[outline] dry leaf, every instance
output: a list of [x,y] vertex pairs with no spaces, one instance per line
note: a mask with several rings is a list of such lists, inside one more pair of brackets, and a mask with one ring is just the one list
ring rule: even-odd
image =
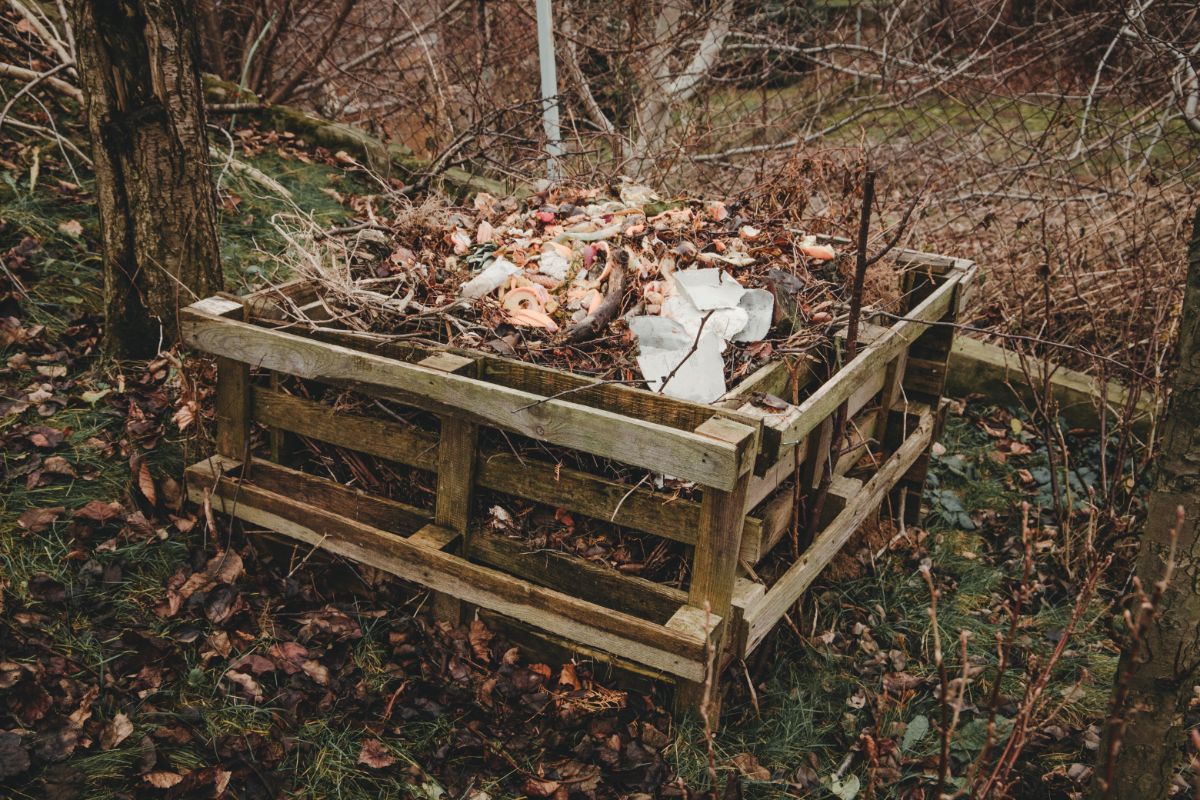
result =
[[50,456],[43,461],[42,468],[44,472],[49,473],[64,475],[74,478],[78,477],[77,473],[73,466],[62,456]]
[[385,768],[395,763],[395,758],[378,739],[364,739],[358,760],[359,763],[375,769]]
[[747,752],[743,752],[732,757],[731,761],[741,775],[751,780],[760,781],[770,781],[772,777],[769,769],[761,765],[753,754]]
[[137,483],[138,487],[148,502],[152,505],[157,505],[157,494],[154,481],[151,475],[148,464],[143,460],[139,467],[137,477]]
[[222,677],[227,680],[241,687],[247,696],[251,698],[254,702],[261,702],[263,699],[263,693],[261,687],[250,675],[233,670],[227,670]]
[[83,233],[83,228],[80,222],[74,219],[62,222],[57,226],[59,231],[73,237],[79,238]]
[[104,727],[100,736],[100,745],[102,750],[110,750],[116,747],[133,733],[134,727],[128,717],[122,713],[117,713]]
[[468,638],[475,656],[484,664],[490,663],[491,658],[489,649],[492,638],[492,634],[480,619],[472,619]]
[[154,771],[146,774],[142,776],[144,781],[156,788],[163,789],[168,789],[178,784],[183,780],[183,776],[178,773],[166,771]]
[[115,501],[107,503],[97,500],[92,500],[82,508],[73,513],[75,517],[102,523],[121,516],[124,510],[121,504]]
[[39,509],[30,509],[21,514],[18,519],[18,525],[31,533],[39,533],[45,531],[66,509],[61,506],[49,508]]

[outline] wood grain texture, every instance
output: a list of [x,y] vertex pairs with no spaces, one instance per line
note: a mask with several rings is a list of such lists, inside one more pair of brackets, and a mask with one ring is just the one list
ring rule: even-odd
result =
[[943,318],[952,305],[956,281],[953,277],[937,288],[907,315],[910,319],[897,322],[873,344],[861,352],[829,380],[798,405],[800,416],[783,437],[785,445],[805,437],[830,417],[842,403],[861,391],[866,382],[877,379],[882,386],[882,375],[887,363],[893,360],[930,328],[924,321],[935,321]]
[[[511,452],[483,451],[477,457],[475,480],[478,486],[568,510],[594,518],[693,545],[700,520],[700,503],[610,480],[578,470],[558,466],[534,457],[519,457]],[[322,441],[434,472],[438,469],[438,436],[415,426],[405,426],[392,421],[339,412],[328,405],[255,386],[253,411],[255,421],[268,427],[285,429]],[[762,522],[754,516],[746,517],[741,558],[753,563],[758,560],[757,543]]]
[[250,424],[251,383],[249,365],[235,360],[220,357],[216,359],[217,375],[216,400],[215,404],[217,428],[216,449],[220,455],[230,458],[243,459],[248,453],[251,429]]
[[461,533],[469,541],[471,505],[475,478],[476,453],[478,438],[478,427],[473,423],[453,418],[442,418],[439,442],[435,520],[437,524]]
[[216,317],[188,308],[181,314],[183,337],[192,346],[211,353],[301,377],[318,380],[332,379],[402,390],[438,404],[468,408],[474,414],[499,427],[541,440],[684,478],[728,491],[745,470],[745,456],[734,445],[695,433],[557,399],[552,400],[467,377],[400,362],[280,331]]
[[540,585],[571,594],[587,601],[659,623],[666,623],[679,608],[687,603],[687,594],[681,590],[631,575],[624,574],[611,567],[594,563],[572,555],[552,550],[530,551],[525,543],[493,533],[477,532],[472,535],[469,556],[471,560],[520,576]]
[[[213,508],[342,556],[387,571],[403,579],[498,612],[578,642],[612,652],[690,680],[702,679],[706,643],[691,630],[679,630],[589,603],[571,595],[535,585],[493,569],[469,563],[465,559],[299,501],[294,498],[260,488],[253,482],[219,478],[213,493]],[[204,467],[192,472],[188,487],[190,500],[203,501]]]

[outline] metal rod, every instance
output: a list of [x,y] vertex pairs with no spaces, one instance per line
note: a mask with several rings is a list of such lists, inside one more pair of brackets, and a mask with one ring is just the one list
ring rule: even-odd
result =
[[563,153],[560,132],[557,79],[553,35],[553,21],[551,0],[536,0],[536,10],[541,87],[541,93],[543,104],[543,122],[546,139],[547,167],[547,176],[552,182],[560,179],[558,159]]

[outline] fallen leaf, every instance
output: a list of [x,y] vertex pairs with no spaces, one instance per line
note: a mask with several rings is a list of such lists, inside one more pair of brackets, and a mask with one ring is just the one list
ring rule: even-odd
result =
[[468,638],[476,658],[486,665],[491,659],[489,647],[492,639],[492,634],[482,620],[475,618],[471,622]]
[[241,687],[247,696],[251,698],[254,702],[261,702],[263,699],[263,693],[261,688],[257,682],[248,674],[232,670],[227,670],[222,677],[227,680]]
[[30,509],[22,513],[18,519],[18,525],[31,533],[39,533],[45,531],[59,516],[65,512],[65,508],[61,506],[51,508],[37,509]]
[[742,752],[732,757],[731,761],[740,774],[749,779],[757,781],[770,781],[772,778],[770,770],[760,764],[757,759],[753,754],[746,752]]
[[395,758],[378,739],[364,739],[358,759],[359,763],[375,769],[383,769],[395,763]]
[[572,663],[568,662],[561,668],[558,682],[558,686],[562,687],[566,687],[574,691],[578,691],[583,688]]
[[100,523],[104,523],[123,514],[124,510],[121,504],[115,501],[107,503],[97,500],[91,500],[84,507],[73,513],[75,517],[89,520]]
[[118,746],[134,732],[134,726],[124,713],[117,713],[104,727],[100,736],[100,745],[102,750],[110,750]]
[[62,222],[57,226],[59,231],[72,237],[77,238],[81,237],[83,233],[83,228],[80,222],[73,219]]
[[168,789],[182,782],[183,776],[178,773],[166,771],[153,771],[142,776],[143,780],[155,788],[164,789]]
[[150,472],[149,466],[145,461],[141,461],[138,469],[137,478],[137,484],[139,489],[148,502],[152,505],[157,505],[157,494],[153,477]]
[[304,672],[318,684],[323,686],[328,684],[330,675],[327,667],[314,660],[305,660],[300,665]]
[[42,468],[44,472],[54,474],[65,475],[74,478],[78,477],[77,473],[73,466],[62,456],[49,456],[43,461]]

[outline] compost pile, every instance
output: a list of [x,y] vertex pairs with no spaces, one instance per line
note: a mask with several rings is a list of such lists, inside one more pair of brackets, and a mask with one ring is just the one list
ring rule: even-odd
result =
[[615,190],[555,188],[521,199],[478,194],[467,208],[433,200],[383,213],[366,207],[367,222],[325,232],[290,216],[274,222],[292,246],[287,265],[294,274],[312,280],[320,292],[319,302],[288,312],[297,322],[348,328],[377,337],[488,350],[514,358],[647,387],[667,395],[700,402],[715,402],[731,384],[773,356],[809,351],[831,331],[834,304],[841,286],[835,249],[780,223],[745,218],[736,202],[661,199],[644,187],[625,183]]

